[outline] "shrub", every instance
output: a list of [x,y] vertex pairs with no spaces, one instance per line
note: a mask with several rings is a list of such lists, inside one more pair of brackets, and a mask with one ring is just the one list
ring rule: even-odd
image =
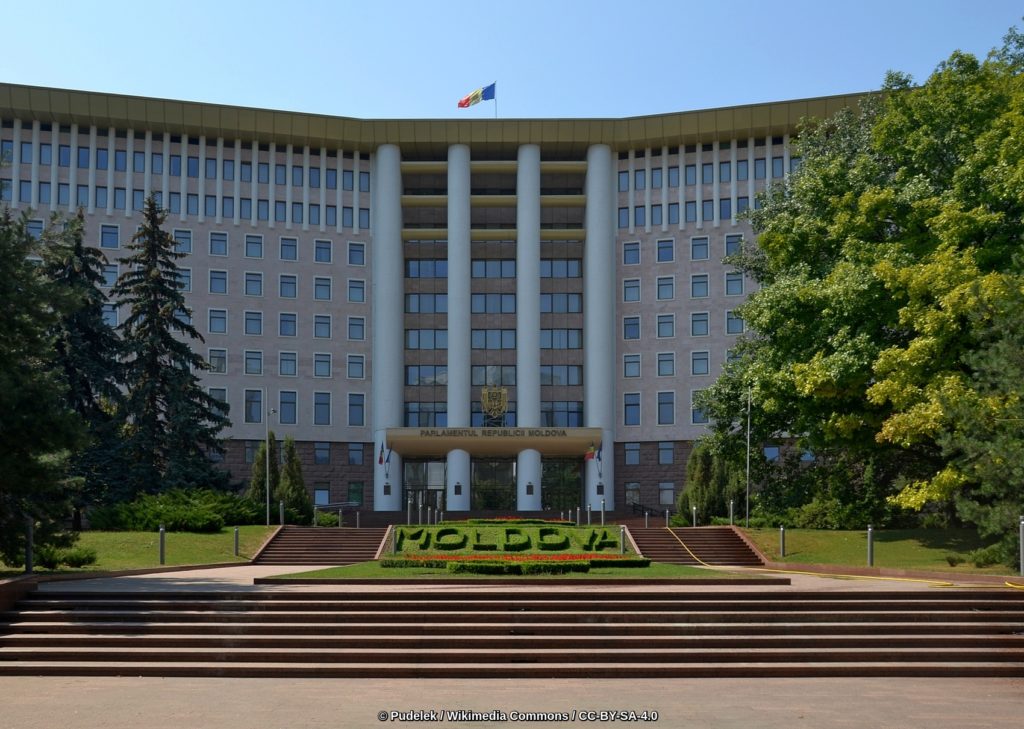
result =
[[33,556],[36,564],[46,569],[52,570],[57,568],[60,563],[60,559],[59,550],[49,545],[40,545],[35,548]]
[[975,567],[982,568],[998,564],[1002,561],[1002,556],[999,544],[991,545],[990,546],[974,550],[968,553],[967,557]]
[[494,575],[518,575],[522,574],[522,563],[506,562],[468,561],[453,561],[448,561],[447,570],[451,573],[455,574],[464,573],[468,573]]
[[258,506],[234,494],[206,489],[175,489],[159,495],[142,495],[133,501],[96,509],[89,514],[92,528],[104,530],[156,531],[162,523],[169,531],[215,532],[227,525],[259,523],[261,514]]
[[61,561],[70,567],[77,568],[83,567],[90,564],[94,564],[97,560],[97,553],[95,549],[87,547],[74,547],[61,551]]
[[322,511],[318,510],[316,513],[316,525],[322,527],[338,527],[338,517],[336,513]]
[[945,558],[949,566],[954,567],[958,565],[963,563],[965,560],[963,556],[956,554],[947,554]]
[[[505,541],[502,545],[503,551],[510,552],[516,552],[528,550],[532,546],[532,541],[528,535],[523,534],[521,530],[517,528],[508,528],[504,530]],[[509,537],[521,537],[519,540],[513,541]]]
[[383,568],[408,568],[412,567],[435,568],[445,569],[449,562],[442,559],[433,560],[429,559],[424,559],[382,558],[379,565]]
[[591,562],[585,561],[538,561],[536,562],[526,562],[520,563],[521,571],[522,575],[547,574],[584,573],[589,572],[591,566]]
[[457,528],[447,527],[438,530],[434,537],[434,548],[440,550],[456,550],[463,549],[466,545],[468,541],[468,535],[461,533]]
[[645,557],[625,557],[627,558],[609,559],[591,559],[589,563],[591,567],[638,568],[645,568],[650,566],[651,560]]
[[560,533],[555,527],[543,527],[538,530],[538,548],[543,551],[561,551],[569,548],[569,539],[568,535]]

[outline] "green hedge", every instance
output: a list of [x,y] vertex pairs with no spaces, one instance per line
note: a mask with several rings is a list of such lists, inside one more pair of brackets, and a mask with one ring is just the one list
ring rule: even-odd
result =
[[156,531],[162,523],[168,531],[217,532],[225,526],[260,523],[263,515],[258,505],[235,494],[207,489],[175,489],[165,493],[156,495],[142,495],[133,501],[94,509],[89,512],[90,527],[95,529],[114,531]]
[[34,561],[45,569],[56,569],[62,564],[76,569],[97,562],[97,553],[95,549],[87,547],[74,547],[63,549],[55,548],[48,545],[41,545],[34,551]]
[[439,559],[417,559],[391,558],[383,558],[379,561],[381,568],[434,568],[445,569],[449,563],[449,560]]
[[439,529],[434,536],[434,548],[438,550],[459,550],[465,548],[468,542],[468,535],[459,531],[457,528],[445,528]]
[[645,568],[650,566],[651,560],[645,557],[626,557],[617,559],[593,559],[589,561],[590,567],[639,568]]

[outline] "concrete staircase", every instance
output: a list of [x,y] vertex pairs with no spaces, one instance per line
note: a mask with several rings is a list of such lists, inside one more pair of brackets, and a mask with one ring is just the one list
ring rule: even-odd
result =
[[[733,528],[725,526],[719,527],[676,528],[670,530],[663,527],[641,528],[630,527],[630,532],[642,554],[657,562],[686,565],[698,565],[702,562],[714,565],[749,566],[764,566],[763,561]],[[680,544],[680,539],[686,547]]]
[[387,528],[339,528],[284,526],[254,559],[255,565],[344,565],[373,560]]
[[72,675],[419,678],[555,678],[905,676],[1024,677],[1024,593],[1009,590],[876,592],[690,591],[595,586],[508,589],[451,587],[437,591],[396,587],[355,593],[288,591],[274,588],[211,592],[76,592],[53,589],[30,594],[0,618],[0,675]]

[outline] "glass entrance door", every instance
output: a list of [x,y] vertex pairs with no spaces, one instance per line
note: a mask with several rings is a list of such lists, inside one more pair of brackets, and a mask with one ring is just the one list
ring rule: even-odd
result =
[[570,510],[582,505],[583,497],[583,490],[582,467],[580,459],[552,459],[544,458],[542,462],[542,509],[555,511]]
[[472,511],[513,511],[517,509],[516,480],[516,463],[514,459],[472,459],[472,480],[470,496]]

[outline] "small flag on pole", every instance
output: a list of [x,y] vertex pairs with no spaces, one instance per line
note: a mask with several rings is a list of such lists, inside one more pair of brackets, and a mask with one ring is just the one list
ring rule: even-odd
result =
[[595,457],[596,461],[600,464],[602,460],[602,455],[603,443],[600,443],[598,446]]
[[496,82],[476,90],[459,100],[457,104],[458,108],[466,108],[485,100],[494,100],[496,97]]
[[384,446],[383,442],[382,442],[378,458],[378,465],[383,465],[385,456],[384,450]]
[[584,457],[584,461],[594,459],[596,454],[595,449],[593,444],[591,444],[588,449]]

